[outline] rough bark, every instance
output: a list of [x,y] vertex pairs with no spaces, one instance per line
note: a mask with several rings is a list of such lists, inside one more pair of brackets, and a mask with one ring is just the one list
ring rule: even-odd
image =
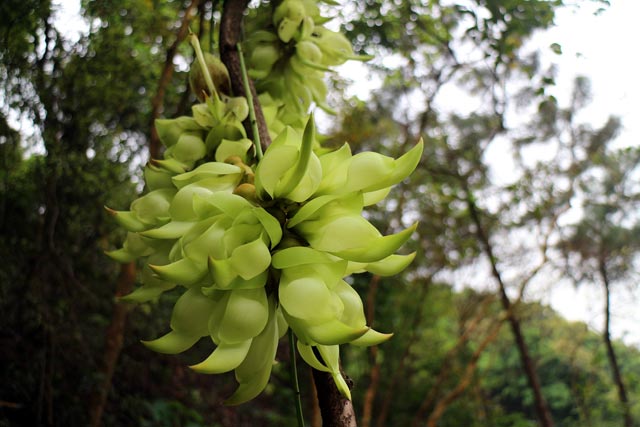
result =
[[[102,423],[102,417],[106,405],[109,392],[111,388],[113,375],[122,349],[127,316],[130,308],[128,304],[120,302],[116,302],[113,311],[111,321],[106,333],[106,339],[101,372],[102,380],[98,388],[93,395],[89,407],[90,427],[99,427]],[[130,293],[135,282],[136,274],[136,267],[134,262],[122,264],[116,287],[115,297],[123,296]]]
[[622,407],[625,427],[632,427],[633,425],[630,408],[630,404],[628,400],[626,389],[620,370],[616,354],[610,336],[610,322],[611,318],[610,307],[610,283],[606,267],[604,260],[599,260],[599,271],[605,292],[605,306],[604,310],[605,318],[603,337],[607,351],[607,355],[612,373],[612,377],[617,389],[618,397]]
[[351,401],[340,394],[330,373],[313,370],[313,376],[319,403],[321,414],[323,427],[357,427],[357,423],[353,406]]
[[482,246],[484,252],[490,262],[492,274],[499,286],[499,295],[503,309],[506,313],[508,322],[510,326],[520,357],[522,366],[534,396],[534,407],[541,427],[551,427],[554,425],[549,408],[542,393],[540,382],[534,362],[531,357],[523,334],[519,319],[513,309],[512,304],[506,292],[506,287],[497,266],[492,246],[482,224],[479,213],[471,194],[467,191],[468,195],[467,200],[467,204],[471,218],[476,227],[476,234]]

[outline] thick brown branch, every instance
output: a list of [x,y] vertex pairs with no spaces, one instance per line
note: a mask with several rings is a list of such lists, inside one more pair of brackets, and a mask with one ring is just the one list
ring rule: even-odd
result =
[[178,47],[182,41],[186,38],[189,28],[189,24],[194,15],[194,11],[198,6],[200,0],[193,0],[185,10],[183,18],[175,40],[171,46],[167,49],[166,58],[161,74],[156,94],[152,101],[152,108],[150,120],[151,136],[149,147],[150,158],[158,158],[160,154],[160,140],[154,125],[155,120],[159,117],[163,107],[163,102],[166,90],[173,74],[174,69],[173,60],[177,52]]
[[313,369],[313,376],[317,394],[323,423],[323,427],[357,427],[357,424],[352,402],[341,395],[336,386],[331,374]]
[[[244,12],[249,2],[248,0],[227,0],[224,3],[220,29],[220,55],[222,61],[228,69],[232,85],[232,89],[234,96],[246,96],[243,84],[243,77],[241,69],[239,53],[237,49],[237,45],[241,40],[242,21]],[[249,84],[253,97],[253,101],[260,140],[264,152],[271,142],[267,127],[253,82],[249,78]],[[250,138],[253,139],[253,133],[251,124],[248,117],[243,124]]]

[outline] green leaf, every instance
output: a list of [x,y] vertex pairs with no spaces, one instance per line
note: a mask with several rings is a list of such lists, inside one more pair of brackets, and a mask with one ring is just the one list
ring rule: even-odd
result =
[[562,53],[562,48],[560,44],[556,43],[552,43],[549,48],[553,51],[552,52],[558,55],[561,55]]

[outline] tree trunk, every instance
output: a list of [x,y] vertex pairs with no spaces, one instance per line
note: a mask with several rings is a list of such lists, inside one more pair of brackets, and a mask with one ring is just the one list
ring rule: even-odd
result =
[[[126,325],[126,319],[129,309],[129,304],[121,302],[116,302],[113,311],[111,321],[106,333],[106,339],[103,362],[101,371],[102,381],[92,397],[89,405],[90,427],[96,427],[101,426],[102,417],[106,404],[116,366],[122,349],[124,332]],[[136,274],[136,267],[134,262],[121,264],[121,269],[116,286],[116,297],[122,296],[128,294],[132,289],[135,282]]]
[[605,292],[605,320],[603,336],[612,373],[613,380],[617,388],[619,400],[622,407],[625,427],[632,427],[633,423],[630,410],[630,406],[625,387],[619,367],[616,354],[610,336],[610,284],[604,260],[599,260],[599,271],[603,284]]
[[352,402],[340,394],[330,373],[323,372],[313,369],[313,377],[321,413],[323,427],[357,427],[357,425],[354,408]]
[[518,349],[523,369],[525,373],[530,387],[533,393],[535,410],[539,420],[541,427],[553,427],[553,422],[550,411],[541,390],[541,386],[535,365],[529,354],[529,350],[523,335],[519,319],[513,309],[512,304],[506,292],[506,287],[497,266],[491,243],[483,228],[479,213],[469,189],[467,189],[467,205],[472,219],[476,227],[476,233],[484,251],[491,265],[492,274],[499,286],[499,295],[503,309],[506,313],[508,321]]

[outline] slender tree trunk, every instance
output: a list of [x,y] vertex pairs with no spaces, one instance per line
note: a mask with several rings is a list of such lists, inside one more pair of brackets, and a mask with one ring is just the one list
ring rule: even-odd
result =
[[541,427],[553,427],[553,422],[550,411],[541,390],[541,386],[535,365],[530,356],[528,348],[522,332],[520,322],[512,308],[512,304],[506,292],[506,287],[497,266],[491,243],[483,228],[479,213],[469,189],[467,187],[467,203],[470,215],[476,227],[476,233],[486,255],[490,262],[492,274],[499,286],[499,295],[503,309],[506,313],[509,324],[520,355],[521,363],[529,384],[534,396],[534,405]]
[[619,400],[622,407],[625,427],[632,427],[633,423],[630,410],[630,406],[627,395],[626,390],[619,366],[616,354],[611,340],[610,333],[610,284],[604,260],[599,260],[599,271],[603,284],[605,292],[605,320],[603,337],[607,351],[608,358],[612,373],[613,380],[617,388]]
[[184,40],[188,33],[189,25],[200,0],[192,0],[185,10],[183,18],[175,40],[167,50],[165,62],[161,74],[156,93],[152,101],[152,108],[150,122],[151,136],[149,144],[149,148],[150,158],[155,159],[160,156],[160,140],[154,122],[161,114],[163,107],[163,103],[166,90],[173,74],[174,68],[173,61],[180,43]]
[[370,370],[370,382],[364,396],[362,420],[362,427],[370,427],[371,425],[374,404],[377,393],[379,383],[381,367],[377,357],[378,350],[377,346],[373,346],[369,349],[370,359],[372,362]]
[[[378,349],[377,345],[369,347],[370,377],[370,381],[364,396],[362,419],[362,427],[370,427],[371,423],[373,408],[380,378],[380,364],[377,357]],[[374,275],[369,284],[367,296],[367,324],[372,327],[374,319],[374,314],[375,300],[380,279],[378,275]]]
[[[113,311],[111,321],[106,333],[106,340],[102,367],[101,371],[102,377],[102,381],[92,397],[89,407],[90,427],[99,427],[102,423],[102,417],[106,404],[116,366],[122,349],[124,333],[129,307],[127,303],[120,302],[116,302]],[[136,267],[134,262],[122,264],[116,287],[116,297],[122,296],[128,294],[132,289],[135,282],[136,274]]]

